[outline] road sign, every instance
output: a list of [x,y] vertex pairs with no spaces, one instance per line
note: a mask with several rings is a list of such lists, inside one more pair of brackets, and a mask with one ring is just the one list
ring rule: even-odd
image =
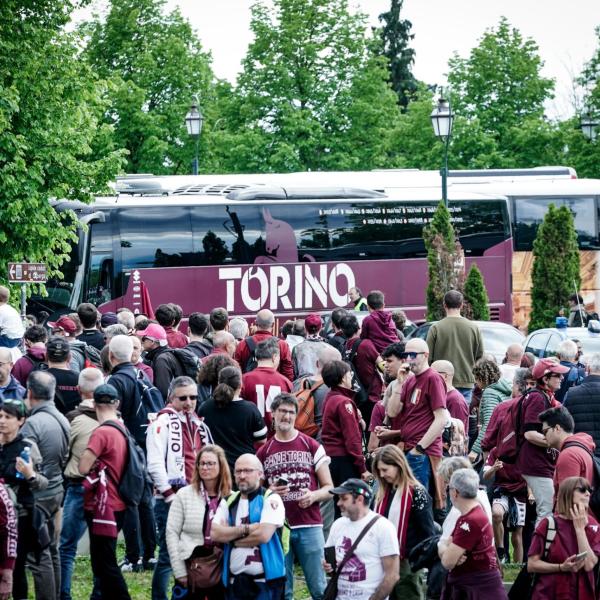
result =
[[47,272],[45,263],[31,263],[21,262],[19,263],[8,263],[8,281],[12,283],[45,283],[47,280]]

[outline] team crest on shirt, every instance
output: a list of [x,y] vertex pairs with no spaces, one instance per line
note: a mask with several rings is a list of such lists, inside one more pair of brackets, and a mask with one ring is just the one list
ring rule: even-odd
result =
[[271,500],[270,498],[270,505],[272,510],[276,510],[278,507],[278,502],[276,498],[272,498]]
[[352,415],[353,413],[353,408],[352,403],[347,403],[346,402],[345,407],[348,413]]
[[467,522],[463,522],[459,527],[465,531],[470,532],[470,528],[468,523]]

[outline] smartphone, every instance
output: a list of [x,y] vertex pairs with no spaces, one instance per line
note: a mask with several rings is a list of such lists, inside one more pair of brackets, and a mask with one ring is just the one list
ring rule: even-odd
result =
[[580,553],[575,556],[575,560],[578,562],[584,560],[587,556],[588,552],[586,551]]
[[277,486],[286,486],[286,488],[289,484],[289,482],[287,478],[280,476],[282,477],[279,477],[276,483]]
[[335,546],[324,547],[324,553],[325,561],[331,565],[334,571],[336,570],[336,553]]

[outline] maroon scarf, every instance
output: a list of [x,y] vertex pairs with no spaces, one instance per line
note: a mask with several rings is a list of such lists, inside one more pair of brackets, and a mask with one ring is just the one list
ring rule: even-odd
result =
[[407,554],[406,549],[406,543],[408,527],[412,505],[413,490],[410,486],[406,486],[403,492],[387,487],[381,502],[377,503],[375,509],[377,513],[388,518],[391,506],[395,495],[399,494],[400,510],[399,519],[397,524],[397,532],[400,550],[400,560],[405,559]]

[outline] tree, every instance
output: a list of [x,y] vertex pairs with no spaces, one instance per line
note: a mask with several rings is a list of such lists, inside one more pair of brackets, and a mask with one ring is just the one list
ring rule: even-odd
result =
[[464,285],[464,294],[465,302],[468,306],[469,318],[474,320],[487,321],[490,319],[489,306],[489,299],[482,274],[476,264],[473,264],[470,269]]
[[426,317],[427,321],[436,321],[444,317],[443,298],[446,292],[453,289],[462,291],[464,284],[464,254],[450,220],[450,211],[440,202],[429,225],[423,229],[423,236],[427,252],[429,281],[426,294],[427,312]]
[[532,307],[529,330],[552,326],[560,309],[566,306],[568,297],[573,294],[574,289],[579,289],[581,281],[578,244],[573,215],[567,206],[557,208],[551,203],[544,219],[537,232],[533,247],[534,262],[532,272],[532,287],[531,291]]
[[190,166],[194,153],[194,142],[187,133],[184,123],[184,118],[195,96],[198,96],[206,124],[200,139],[200,168],[210,172],[216,169],[209,153],[212,124],[216,122],[214,110],[214,84],[209,55],[203,51],[201,44],[188,21],[183,18],[178,10],[164,14],[165,0],[113,0],[105,20],[97,15],[81,28],[87,39],[84,55],[97,74],[111,82],[106,94],[110,105],[103,115],[104,121],[114,126],[116,143],[129,151],[127,170],[132,173],[177,174],[190,172]]
[[417,82],[412,73],[411,68],[414,62],[415,52],[408,44],[415,38],[411,32],[412,24],[409,20],[399,18],[404,0],[391,0],[390,10],[379,15],[379,21],[384,24],[379,31],[381,39],[383,55],[387,58],[389,67],[389,79],[392,89],[396,92],[400,106],[405,110],[417,89]]
[[0,281],[5,282],[8,261],[46,262],[51,275],[60,276],[59,268],[68,255],[75,233],[76,218],[73,213],[57,213],[50,204],[50,199],[70,199],[90,202],[95,194],[106,190],[107,182],[114,179],[122,167],[122,153],[114,150],[96,154],[91,150],[98,138],[110,139],[110,128],[98,122],[95,116],[102,106],[100,93],[101,83],[90,69],[79,59],[79,39],[62,31],[74,4],[69,0],[6,0],[0,4],[0,174]]
[[241,171],[254,170],[284,172],[299,170],[346,169],[367,169],[390,165],[389,155],[390,135],[399,114],[395,93],[389,88],[386,60],[373,54],[372,45],[365,36],[365,16],[349,12],[347,0],[275,0],[272,7],[262,0],[253,5],[251,27],[254,39],[243,62],[243,69],[235,92],[236,102],[235,116],[228,120],[227,126],[234,147],[246,148],[240,157],[231,152],[232,168]]

